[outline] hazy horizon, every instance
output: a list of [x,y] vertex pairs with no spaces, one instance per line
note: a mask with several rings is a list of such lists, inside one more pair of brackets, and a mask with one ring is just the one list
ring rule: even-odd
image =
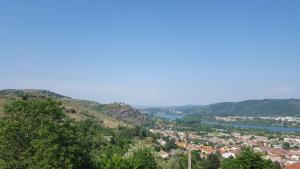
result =
[[0,89],[45,89],[75,98],[99,101],[100,103],[123,102],[137,106],[147,106],[204,105],[221,102],[271,98],[278,99],[300,98],[300,81],[299,77],[300,67],[300,19],[300,1],[239,1],[235,0],[223,2],[208,1],[204,2],[192,1],[188,2],[176,1],[111,1],[107,2],[99,1],[82,2],[22,1],[17,2],[7,1],[0,2],[0,77]]
[[67,97],[71,97],[73,99],[87,100],[101,102],[99,103],[105,104],[114,103],[116,102],[128,104],[135,107],[140,108],[151,108],[158,107],[156,108],[162,107],[160,108],[167,107],[172,107],[191,106],[204,106],[212,104],[228,102],[238,102],[254,100],[266,100],[270,99],[274,100],[279,99],[279,100],[290,99],[300,99],[300,98],[252,98],[241,100],[226,100],[215,102],[208,103],[204,104],[197,103],[191,104],[185,104],[167,105],[168,104],[163,105],[161,104],[153,105],[147,104],[149,105],[140,105],[130,104],[130,103],[118,100],[111,101],[105,102],[100,101],[102,100],[96,100],[92,98],[84,98],[80,97],[72,96],[58,92],[47,89],[39,88],[2,88],[4,89],[0,89],[1,90],[45,90],[56,93],[56,94],[60,94]]

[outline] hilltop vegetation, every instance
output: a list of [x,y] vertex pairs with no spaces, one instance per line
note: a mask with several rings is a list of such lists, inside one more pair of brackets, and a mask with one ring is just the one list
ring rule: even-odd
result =
[[68,116],[77,121],[81,121],[90,118],[94,119],[100,123],[103,123],[107,127],[111,127],[115,128],[119,126],[127,126],[132,127],[133,125],[137,125],[150,123],[150,118],[132,107],[128,105],[120,103],[105,104],[101,104],[95,101],[79,100],[75,99],[45,90],[38,90],[28,89],[22,90],[8,89],[6,90],[0,90],[0,113],[3,112],[3,105],[10,102],[14,100],[27,99],[31,99],[40,98],[38,99],[49,98],[54,99],[60,101],[64,107],[64,110]]
[[145,129],[139,127],[131,128],[124,128],[120,127],[116,129],[106,128],[92,119],[93,118],[80,121],[75,121],[66,116],[64,108],[60,102],[48,98],[40,99],[35,98],[24,100],[15,100],[4,106],[4,112],[0,120],[0,169],[16,169],[37,168],[48,169],[52,168],[59,169],[105,169],[120,168],[128,169],[135,168],[154,169],[158,168],[157,164],[152,153],[149,149],[138,149],[125,156],[123,155],[130,150],[130,144],[135,142],[133,138],[137,137],[141,139],[146,136],[147,133]]

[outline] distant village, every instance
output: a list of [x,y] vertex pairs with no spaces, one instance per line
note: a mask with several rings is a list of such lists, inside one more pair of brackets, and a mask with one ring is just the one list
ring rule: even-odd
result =
[[[158,133],[166,137],[172,138],[176,140],[176,145],[181,148],[200,151],[201,158],[206,158],[210,154],[215,153],[219,153],[224,158],[234,157],[241,151],[242,147],[252,147],[255,151],[260,152],[265,155],[264,157],[274,162],[277,162],[283,167],[296,163],[300,161],[300,136],[286,136],[282,138],[280,137],[270,137],[254,135],[242,135],[238,132],[234,132],[230,134],[226,134],[223,130],[219,130],[215,132],[208,133],[207,135],[203,136],[198,135],[193,132],[181,132],[175,131],[169,128],[170,129],[151,129],[150,132],[154,133]],[[161,158],[169,158],[172,154],[172,152],[167,152],[161,151]],[[162,146],[166,145],[166,141],[162,139],[158,139],[157,142]]]
[[286,122],[293,122],[300,123],[300,118],[298,117],[285,116],[281,117],[268,117],[270,116],[265,117],[261,116],[262,117],[255,117],[239,116],[215,116],[215,119],[218,120],[230,122],[242,120],[253,120],[257,119],[264,120],[270,120]]

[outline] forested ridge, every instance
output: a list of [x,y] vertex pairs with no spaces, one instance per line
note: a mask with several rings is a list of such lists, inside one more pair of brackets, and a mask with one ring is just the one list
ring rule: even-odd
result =
[[153,114],[160,113],[172,114],[180,112],[180,114],[186,115],[189,114],[197,114],[211,116],[250,116],[254,117],[261,116],[300,116],[300,99],[264,99],[260,100],[248,100],[237,102],[222,102],[208,105],[194,106],[186,106],[168,107],[164,107],[160,108],[158,107],[141,109]]

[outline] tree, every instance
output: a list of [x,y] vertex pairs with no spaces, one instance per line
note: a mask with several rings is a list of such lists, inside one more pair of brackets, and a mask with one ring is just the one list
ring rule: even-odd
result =
[[236,158],[232,158],[224,159],[221,164],[221,169],[232,169],[236,168],[241,169],[277,169],[277,165],[269,160],[267,160],[263,159],[262,154],[255,152],[249,148],[245,148]]
[[204,168],[207,169],[218,169],[220,166],[220,159],[218,155],[216,154],[210,154],[207,159],[208,161],[208,166]]
[[117,156],[110,156],[104,155],[103,157],[102,155],[101,161],[102,159],[100,166],[97,168],[106,169],[130,169],[130,165],[127,160],[122,158],[123,157]]
[[229,158],[222,161],[221,165],[221,169],[245,169],[241,167],[244,167],[242,166],[241,165],[237,160],[232,157],[229,157]]
[[196,150],[198,151],[191,151],[192,163],[193,161],[193,163],[201,160],[200,155],[200,151]]
[[173,138],[167,137],[166,140],[165,151],[170,151],[172,149],[177,147],[175,142],[177,141]]
[[85,153],[84,148],[81,146],[77,129],[70,121],[66,119],[63,112],[63,108],[60,103],[50,99],[34,99],[30,100],[18,100],[6,105],[4,109],[5,111],[4,117],[0,121],[0,156],[2,168],[52,168],[62,168],[66,169],[91,167],[88,153]]
[[146,149],[141,149],[136,152],[133,153],[133,154],[128,160],[129,165],[131,169],[157,169],[158,167],[154,157],[151,152],[150,150]]
[[290,149],[290,143],[286,142],[285,142],[282,144],[282,148],[288,150]]
[[192,164],[192,168],[199,169],[219,169],[220,167],[220,158],[218,154],[211,154],[206,158],[208,159],[200,159],[199,157],[198,161],[193,161],[194,167]]

